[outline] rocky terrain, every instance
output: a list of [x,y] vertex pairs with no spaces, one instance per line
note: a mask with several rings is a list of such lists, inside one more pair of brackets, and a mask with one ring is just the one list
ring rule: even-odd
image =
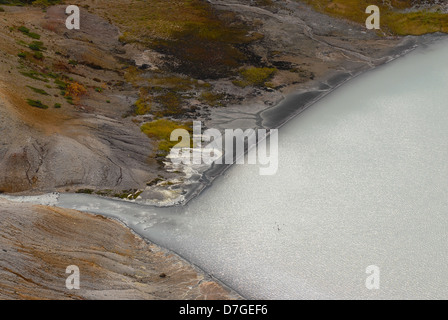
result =
[[[253,128],[263,126],[276,127],[275,123],[263,123],[262,112],[273,107],[290,93],[317,90],[330,90],[354,75],[390,60],[412,47],[414,40],[395,36],[392,32],[367,31],[363,24],[331,17],[315,11],[303,1],[205,1],[182,2],[178,5],[158,0],[129,4],[119,0],[80,0],[82,26],[80,30],[68,30],[65,26],[65,6],[33,7],[3,6],[1,12],[0,71],[1,139],[0,146],[0,193],[30,193],[51,191],[96,193],[101,195],[133,199],[139,197],[152,204],[171,204],[184,201],[189,184],[200,184],[201,172],[186,174],[183,169],[165,167],[165,157],[173,143],[169,141],[168,123],[172,126],[191,126],[191,120],[202,120],[205,128]],[[310,99],[303,99],[291,113],[296,113]]]
[[[122,119],[121,115],[130,104],[125,95],[119,95],[107,85],[121,80],[118,70],[108,71],[109,66],[116,69],[114,57],[104,54],[104,50],[114,50],[113,45],[106,47],[96,32],[88,28],[102,23],[102,19],[96,18],[91,22],[86,15],[84,31],[98,44],[90,46],[79,39],[72,39],[56,32],[44,31],[42,25],[63,19],[65,14],[62,7],[50,9],[44,14],[41,9],[32,9],[11,7],[3,14],[1,40],[0,104],[1,122],[1,162],[0,191],[12,193],[26,191],[58,189],[67,191],[74,186],[92,186],[122,190],[142,186],[155,175],[149,159],[153,143],[128,119]],[[25,49],[30,38],[15,28],[27,24],[35,33],[40,32],[40,41],[45,47],[43,61],[31,56],[32,52]],[[83,87],[91,87],[85,99],[73,103],[61,92],[68,83],[83,83]],[[74,60],[86,56],[82,61],[87,64],[101,65],[101,71],[82,65],[76,66],[68,64],[68,53]],[[105,26],[101,30],[103,35],[109,33],[117,38],[117,30],[104,22]],[[30,106],[27,100],[39,101],[45,106],[51,107],[47,110]],[[17,57],[21,53],[26,54],[25,58]]]
[[[94,216],[76,211],[13,203],[0,199],[0,299],[186,299],[190,300],[215,299],[240,299],[238,295],[209,278],[180,258],[153,245],[145,242],[119,223],[99,216]],[[80,290],[70,290],[66,289],[66,267],[76,264],[80,271]]]

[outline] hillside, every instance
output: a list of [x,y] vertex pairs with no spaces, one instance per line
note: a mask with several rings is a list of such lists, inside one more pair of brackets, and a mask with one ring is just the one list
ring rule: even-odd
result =
[[[252,128],[260,125],[259,113],[275,105],[291,92],[333,88],[353,75],[383,63],[413,46],[412,38],[405,40],[397,35],[417,33],[410,21],[417,21],[413,15],[426,12],[413,1],[393,1],[384,9],[386,25],[382,32],[366,31],[363,21],[366,16],[363,2],[313,1],[309,7],[305,1],[164,1],[80,0],[82,30],[66,30],[65,25],[65,7],[61,1],[4,1],[0,11],[0,106],[1,121],[0,152],[0,192],[10,193],[51,191],[92,193],[130,199],[141,197],[157,203],[182,201],[185,185],[190,177],[177,170],[170,170],[163,164],[173,142],[168,141],[169,129],[177,126],[190,127],[192,120],[202,120],[206,127],[227,128]],[[437,30],[427,28],[417,34],[445,30],[443,7],[430,3],[431,14],[425,17],[426,24],[439,26]],[[395,14],[403,15],[403,20],[390,18]]]

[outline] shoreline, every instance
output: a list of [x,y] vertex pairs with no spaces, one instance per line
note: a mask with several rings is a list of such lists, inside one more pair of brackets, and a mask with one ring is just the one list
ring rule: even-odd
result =
[[[407,53],[411,52],[420,46],[428,45],[447,36],[438,34],[436,35],[432,35],[422,38],[418,36],[413,46],[411,45],[405,50],[401,51],[401,54],[393,57],[385,62],[379,65],[364,71],[359,72],[351,77],[345,79],[323,92],[314,100],[305,102],[300,108],[298,108],[292,113],[285,112],[286,117],[284,121],[279,121],[278,126],[280,128],[289,121],[299,115],[304,111],[311,107],[313,104],[345,83],[368,71],[373,70],[406,55]],[[132,227],[119,218],[111,218],[110,216],[106,216],[109,219],[117,221],[131,231],[135,235],[147,243],[155,245],[170,253],[174,254],[211,279],[224,287],[229,289],[234,293],[245,299],[241,294],[221,280],[212,276],[191,261],[190,261],[175,251],[167,248],[154,241],[148,239],[132,229]],[[211,168],[206,172],[211,175],[210,184],[206,185],[187,201],[181,205],[169,206],[172,207],[181,207],[186,206],[188,202],[201,195],[206,189],[212,185],[214,179],[222,175],[230,166],[216,168]],[[259,114],[282,108],[282,103],[281,102],[279,105],[269,108]],[[96,197],[119,202],[131,202],[118,199],[97,196],[93,196]],[[152,207],[152,206],[133,201],[134,204],[145,207]],[[86,212],[94,216],[105,216],[97,213]],[[332,78],[336,77],[334,74]]]
[[[407,55],[409,53],[421,46],[426,46],[438,41],[448,36],[442,33],[438,33],[421,36],[410,36],[404,37],[400,46],[392,48],[387,56],[384,57],[380,60],[385,60],[377,65],[360,70],[356,70],[351,73],[341,72],[333,72],[329,74],[324,78],[315,81],[315,90],[301,91],[288,95],[276,105],[267,108],[257,113],[259,128],[272,129],[279,129],[291,120],[298,116],[324,97],[330,94],[346,83],[368,72],[376,69]],[[191,201],[200,196],[205,190],[213,185],[213,181],[234,165],[221,165],[217,166],[213,164],[203,174],[201,178],[202,183],[190,189],[185,198],[181,203],[162,207],[168,207],[185,206]],[[318,85],[325,84],[329,81],[333,85],[324,90],[319,90]],[[306,97],[304,101],[296,101],[302,97]],[[276,115],[276,111],[280,113],[280,117]],[[143,204],[145,203],[136,201]]]
[[[162,300],[169,299],[195,299],[206,300],[213,299],[236,300],[244,299],[240,294],[175,253],[152,242],[139,235],[122,221],[101,215],[75,210],[24,203],[19,204],[1,199],[2,207],[0,213],[3,217],[1,225],[7,226],[0,231],[2,258],[0,262],[1,286],[0,295],[1,299],[88,299],[138,299]],[[72,291],[65,288],[66,279],[65,270],[68,265],[76,265],[80,271],[80,289]]]
[[172,254],[180,260],[186,263],[193,268],[196,272],[205,276],[205,280],[211,281],[216,283],[228,291],[231,296],[245,300],[248,300],[243,295],[233,288],[221,280],[208,273],[204,270],[194,263],[188,260],[180,254],[174,251],[164,247],[160,245],[155,242],[150,240],[139,234],[123,221],[118,218],[116,218],[88,212],[84,212],[95,217],[101,217],[115,222],[119,224],[130,231],[134,235],[142,240],[149,245],[155,245],[163,251],[169,254]]
[[183,256],[179,253],[173,250],[167,248],[157,243],[146,238],[142,235],[138,233],[131,227],[119,218],[107,216],[100,214],[88,212],[84,212],[95,217],[102,217],[115,222],[121,225],[128,230],[137,237],[144,241],[146,243],[150,245],[154,245],[161,249],[161,250],[166,252],[170,254],[174,254],[180,260],[185,262],[198,272],[200,274],[205,275],[205,280],[209,280],[215,282],[220,285],[229,292],[232,296],[236,296],[244,300],[248,300],[244,296],[235,289],[221,280],[215,277],[204,270],[196,264],[190,261]]

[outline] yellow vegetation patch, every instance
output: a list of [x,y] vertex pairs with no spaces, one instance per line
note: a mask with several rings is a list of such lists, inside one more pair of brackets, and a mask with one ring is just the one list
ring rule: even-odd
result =
[[277,69],[273,68],[262,68],[250,67],[244,69],[240,71],[240,75],[243,79],[234,81],[234,84],[239,86],[244,87],[251,85],[256,86],[264,86],[266,82],[274,75]]
[[86,94],[87,92],[87,90],[83,85],[76,82],[72,82],[66,87],[65,96],[66,97],[72,97],[75,103],[78,103],[80,99],[80,97]]
[[149,137],[157,141],[158,143],[158,150],[167,156],[172,147],[179,143],[176,141],[170,141],[171,133],[176,129],[184,129],[192,133],[192,123],[184,124],[177,122],[165,119],[160,119],[158,120],[144,124],[141,127],[142,132],[146,134]]
[[224,95],[219,93],[214,93],[209,91],[205,91],[203,92],[202,92],[200,97],[200,101],[205,103],[213,107],[222,106],[221,100],[224,98]]
[[391,6],[385,5],[386,1],[378,0],[302,0],[312,6],[318,11],[338,17],[347,19],[359,23],[364,24],[368,15],[364,12],[369,5],[377,5],[381,11],[381,28],[383,31],[398,35],[420,35],[429,33],[440,32],[448,33],[448,14],[437,12],[424,11],[414,12],[404,12],[403,9],[412,8],[412,1],[408,0],[393,0],[389,1]]
[[422,12],[417,12],[402,14],[404,13],[390,13],[387,17],[386,22],[388,27],[395,33],[399,35],[422,35],[428,33],[441,32],[448,33],[448,15],[435,12],[428,12],[424,11]]

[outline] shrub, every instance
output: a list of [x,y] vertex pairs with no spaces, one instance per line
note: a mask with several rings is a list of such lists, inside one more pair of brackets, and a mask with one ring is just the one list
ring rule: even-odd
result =
[[28,34],[30,31],[30,29],[29,29],[24,26],[20,26],[18,29],[19,31],[25,34]]
[[28,45],[29,48],[34,51],[40,51],[46,49],[43,46],[43,42],[38,41],[34,41]]
[[83,85],[76,82],[73,82],[66,86],[65,92],[65,96],[68,97],[72,97],[72,99],[78,100],[79,98],[87,93],[87,91],[85,87]]
[[44,57],[42,52],[38,51],[34,53],[33,56],[35,59],[39,60],[43,60]]

